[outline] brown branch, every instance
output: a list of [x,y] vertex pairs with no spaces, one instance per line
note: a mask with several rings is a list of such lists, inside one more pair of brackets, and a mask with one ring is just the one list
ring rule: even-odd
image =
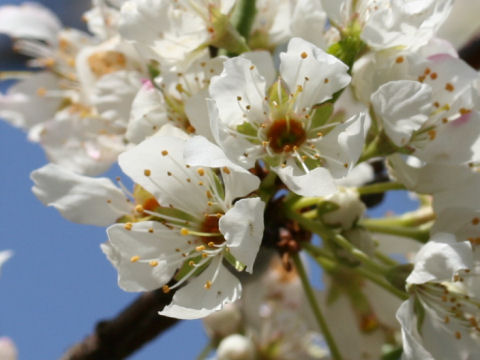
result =
[[480,70],[480,34],[471,39],[461,50],[460,48],[459,54],[460,58],[467,62],[471,66],[477,70]]
[[140,296],[117,316],[112,319],[99,322],[96,327],[95,331],[81,342],[73,346],[60,360],[117,360],[124,359],[153,339],[158,335],[178,322],[179,320],[158,315],[158,311],[171,302],[172,294],[165,294],[160,290],[145,293]]

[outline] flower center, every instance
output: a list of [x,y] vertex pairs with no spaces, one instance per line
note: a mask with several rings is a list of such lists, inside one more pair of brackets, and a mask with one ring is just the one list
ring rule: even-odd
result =
[[273,122],[267,131],[267,137],[269,141],[269,145],[272,150],[277,153],[286,152],[290,152],[294,150],[294,148],[299,146],[306,141],[307,135],[303,127],[301,122],[293,119],[285,120],[287,119],[281,119]]
[[[201,226],[201,233],[220,233],[219,226],[219,217],[216,215],[212,215],[210,214],[205,216],[205,219]],[[225,242],[224,237],[220,235],[220,236],[209,237],[205,236],[206,237],[200,237],[203,243],[206,245],[213,242],[216,245],[220,245]]]

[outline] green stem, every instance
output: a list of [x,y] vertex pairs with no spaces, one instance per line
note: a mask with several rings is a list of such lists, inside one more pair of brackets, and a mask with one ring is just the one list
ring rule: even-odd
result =
[[276,189],[275,185],[275,181],[277,176],[275,172],[271,171],[265,176],[265,177],[262,181],[262,182],[259,188],[259,195],[262,200],[266,203],[268,203],[271,198],[275,193]]
[[362,276],[368,279],[374,283],[381,287],[385,290],[389,292],[403,300],[406,300],[410,297],[406,293],[400,290],[393,286],[389,283],[385,281],[380,277],[372,273],[366,269],[361,267],[356,267],[351,270]]
[[380,233],[394,235],[411,238],[423,243],[427,242],[429,238],[429,230],[427,229],[412,228],[399,226],[387,225],[375,221],[373,220],[367,219],[359,222],[359,225],[364,227],[370,231]]
[[300,209],[308,207],[317,205],[319,203],[324,199],[320,197],[302,197],[294,203],[291,208],[293,210],[300,210]]
[[375,257],[377,258],[385,264],[388,265],[393,266],[397,266],[398,264],[398,262],[390,258],[390,257],[383,253],[377,250],[377,251],[374,252]]
[[403,184],[396,182],[380,182],[382,183],[378,183],[367,185],[357,188],[357,191],[359,195],[373,194],[378,193],[382,193],[391,190],[405,190],[405,186]]
[[202,350],[200,354],[197,356],[197,360],[203,360],[207,359],[207,357],[214,348],[214,346],[212,342],[208,342]]
[[287,207],[285,210],[285,215],[289,218],[296,221],[304,228],[320,236],[325,239],[330,238],[335,235],[330,229],[326,227],[322,224],[316,221],[314,221],[304,217],[303,215]]
[[385,274],[388,270],[376,262],[372,260],[369,256],[362,251],[357,248],[350,242],[346,238],[339,234],[334,237],[335,243],[339,245],[346,250],[352,255],[359,260],[365,265],[367,266],[377,273]]
[[298,254],[294,254],[293,258],[298,274],[300,278],[308,301],[314,314],[316,320],[329,347],[332,359],[337,360],[341,360],[343,359],[339,351],[335,341],[328,327],[328,325],[324,317],[318,304],[312,287],[309,280],[302,262]]
[[388,226],[412,227],[419,226],[432,221],[435,219],[435,213],[432,211],[425,211],[424,209],[420,209],[415,211],[404,214],[400,216],[394,216],[382,218],[372,218],[364,220],[368,223],[373,224]]
[[[393,286],[388,282],[383,280],[383,279],[365,268],[359,266],[357,267],[348,267],[349,270],[355,273],[368,279],[382,288],[403,300],[407,299],[408,295],[404,292]],[[332,267],[334,263],[341,266],[346,266],[340,263],[336,263],[332,255],[328,254],[327,252],[322,249],[310,244],[305,243],[301,245],[319,265],[323,267],[326,261],[328,266]]]
[[231,23],[244,38],[247,42],[250,35],[251,29],[253,25],[256,13],[256,0],[238,0],[234,12],[231,18]]

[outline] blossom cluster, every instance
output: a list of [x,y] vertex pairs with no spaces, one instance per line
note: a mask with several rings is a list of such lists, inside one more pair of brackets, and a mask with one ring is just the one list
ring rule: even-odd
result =
[[[0,96],[0,117],[27,132],[29,139],[41,145],[51,163],[32,172],[34,195],[73,222],[107,227],[108,241],[100,247],[118,272],[118,285],[126,291],[138,292],[159,289],[173,298],[158,314],[183,319],[204,318],[219,359],[376,359],[386,354],[407,359],[480,359],[480,78],[478,72],[462,60],[452,44],[438,36],[452,19],[454,0],[173,0],[93,0],[92,8],[83,16],[89,32],[66,28],[50,10],[32,3],[0,7],[0,32],[13,37],[15,50],[30,57],[31,72],[1,74],[19,80]],[[409,190],[420,202],[418,211],[373,220],[366,215],[369,195],[398,189]],[[309,283],[303,253],[324,269],[325,291],[314,291]],[[100,176],[117,162],[132,186]]]

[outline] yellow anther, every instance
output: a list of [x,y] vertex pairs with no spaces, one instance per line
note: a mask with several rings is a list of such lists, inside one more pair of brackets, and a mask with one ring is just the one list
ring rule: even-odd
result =
[[213,196],[211,192],[212,191],[207,190],[206,193],[207,198],[209,199],[213,198]]
[[199,168],[198,170],[197,168],[197,172],[200,176],[204,176],[205,174],[205,172],[203,168]]
[[189,230],[185,228],[182,228],[180,231],[181,235],[189,235]]
[[210,247],[214,247],[215,243],[211,241],[210,243],[209,241],[207,245]]
[[206,253],[202,253],[202,258],[207,258],[209,255]]
[[154,233],[154,229],[153,228],[149,228],[148,231],[150,233]]
[[175,88],[176,88],[176,89],[179,93],[183,93],[184,92],[184,88],[183,88],[182,84],[178,83],[180,84],[177,84]]
[[212,282],[211,281],[207,281],[204,286],[206,290],[207,289],[210,289],[212,285]]
[[164,156],[167,156],[168,155],[168,151],[166,150],[164,150],[160,153]]
[[144,172],[145,177],[146,176],[150,176],[151,174],[151,170],[149,169],[145,169]]
[[144,211],[144,209],[142,205],[138,204],[135,208],[135,211],[138,213],[142,214]]
[[134,256],[132,256],[130,260],[131,263],[134,263],[140,260],[140,256],[136,255]]
[[193,267],[195,263],[193,260],[190,260],[188,264],[190,267]]
[[448,92],[453,92],[455,89],[454,85],[450,83],[447,83],[445,86],[445,90],[450,91]]
[[305,52],[302,52],[300,56],[301,56],[302,59],[306,59],[308,56],[309,55]]
[[230,174],[231,172],[229,168],[227,167],[225,167],[222,169],[225,174]]
[[208,207],[213,206],[213,202],[209,201],[207,202],[207,206],[210,206]]
[[203,186],[205,184],[201,181],[199,181],[198,184],[199,186]]
[[403,63],[404,61],[404,57],[402,56],[398,56],[400,57],[397,57],[395,61],[397,62],[395,63]]
[[480,224],[480,218],[476,217],[472,219],[472,223],[473,225],[477,225]]
[[200,252],[205,250],[207,248],[203,245],[199,245],[201,246],[198,246],[194,249],[198,252]]
[[163,293],[167,294],[168,293],[170,292],[170,287],[167,285],[163,285],[162,288]]
[[38,96],[41,96],[42,97],[46,95],[47,91],[48,90],[42,87],[41,87],[39,88],[38,88],[36,92]]
[[159,262],[158,264],[158,261],[154,260],[151,260],[149,263],[149,264],[151,267],[155,267],[158,266]]
[[132,229],[133,225],[132,223],[126,223],[124,226],[125,229],[129,231]]

